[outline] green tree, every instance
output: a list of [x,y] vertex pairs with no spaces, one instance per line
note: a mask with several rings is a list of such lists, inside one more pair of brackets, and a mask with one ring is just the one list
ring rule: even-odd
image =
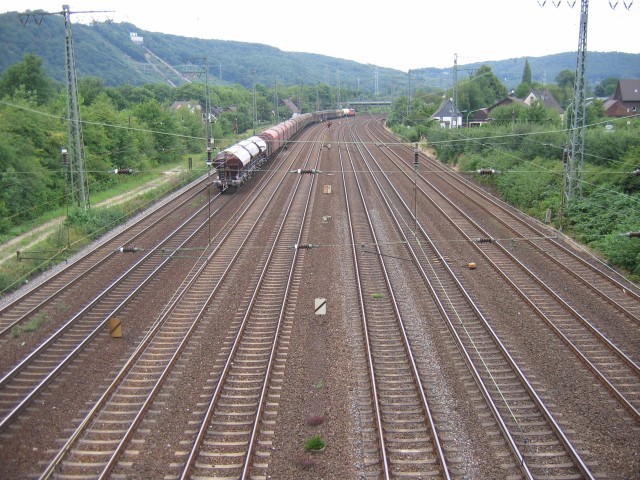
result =
[[575,81],[575,72],[568,70],[562,70],[555,78],[556,82],[560,88],[565,89],[572,89]]
[[602,120],[605,116],[605,112],[604,105],[602,101],[598,99],[594,99],[586,108],[586,117],[587,124],[593,124],[598,122]]
[[78,91],[79,95],[82,99],[83,105],[91,105],[100,94],[105,91],[105,87],[104,82],[102,79],[95,77],[83,77],[78,80]]
[[616,175],[617,179],[617,184],[623,189],[625,193],[633,193],[640,194],[640,176],[632,173],[640,169],[640,146],[630,147],[631,148],[623,155],[619,169],[623,173]]
[[612,96],[615,92],[619,79],[610,77],[602,80],[594,87],[594,94],[599,97],[608,97]]
[[528,83],[521,83],[515,90],[515,96],[518,98],[524,98],[530,93],[534,86]]
[[119,101],[118,103],[121,108],[131,107],[129,106],[139,105],[155,99],[153,92],[146,86],[140,87],[136,87],[129,85],[124,85],[109,91],[111,92],[109,94],[113,99],[116,95]]
[[105,91],[95,99],[90,107],[85,107],[83,113],[83,119],[88,122],[84,129],[84,136],[87,154],[87,165],[92,179],[98,183],[93,186],[92,190],[104,188],[117,182],[116,178],[113,174],[113,168],[132,168],[140,172],[149,167],[151,163],[146,151],[137,140],[139,136],[148,136],[148,132],[139,132],[131,127],[135,127],[135,118],[131,119],[130,111],[124,110],[119,111]]
[[528,60],[525,60],[525,64],[523,70],[522,79],[520,84],[516,87],[515,92],[516,97],[521,98],[525,98],[535,86],[532,80],[532,74],[530,66]]
[[595,188],[591,195],[576,200],[570,204],[567,210],[570,225],[579,239],[603,252],[607,259],[636,275],[640,275],[640,241],[620,235],[629,231],[636,231],[640,222],[640,214],[637,207],[638,200],[637,196],[626,195],[617,189],[607,185],[602,185]]
[[55,91],[53,81],[47,76],[43,66],[43,60],[39,57],[33,54],[26,54],[22,62],[17,63],[8,68],[0,78],[0,96],[7,96],[12,97],[19,90],[23,90],[34,95],[36,100],[37,104],[41,105],[48,101]]
[[522,122],[526,122],[527,116],[527,111],[528,107],[519,103],[512,103],[512,104],[500,106],[492,110],[491,114],[495,124],[504,126],[511,125]]
[[0,232],[5,232],[11,228],[57,207],[63,201],[61,188],[63,180],[60,152],[60,146],[64,144],[64,134],[59,135],[54,129],[65,129],[51,117],[34,113],[37,107],[34,100],[14,97],[13,102],[17,107],[0,105],[0,176]]
[[557,75],[555,79],[559,89],[563,94],[556,97],[565,108],[570,102],[573,97],[573,89],[575,81],[575,72],[568,70],[563,70]]
[[506,88],[502,83],[495,75],[490,66],[482,65],[468,81],[461,84],[458,91],[458,102],[459,108],[468,112],[492,105],[497,101],[505,97],[508,93]]
[[526,110],[525,115],[526,121],[533,124],[544,125],[559,120],[559,116],[557,112],[553,112],[545,107],[543,102],[536,100]]
[[175,160],[176,156],[182,153],[184,150],[181,145],[176,134],[177,130],[177,123],[175,117],[164,107],[157,100],[151,100],[138,105],[134,109],[134,114],[146,127],[151,133],[153,149],[151,156],[157,158],[160,163],[166,163]]
[[530,65],[527,58],[527,60],[525,60],[525,64],[523,70],[522,79],[521,83],[526,84],[532,84],[532,73]]
[[392,111],[389,117],[389,122],[395,125],[404,125],[407,116],[408,106],[408,97],[403,96],[398,98],[393,102],[392,107]]

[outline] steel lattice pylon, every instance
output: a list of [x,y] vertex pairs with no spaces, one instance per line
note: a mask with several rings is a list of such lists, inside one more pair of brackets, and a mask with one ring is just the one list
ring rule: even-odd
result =
[[80,117],[75,64],[75,57],[72,36],[69,5],[64,5],[65,31],[66,64],[67,80],[67,112],[69,169],[71,189],[71,195],[75,198],[77,205],[85,209],[90,208],[88,181],[86,169],[84,146]]
[[582,174],[584,166],[586,123],[585,87],[585,65],[587,46],[588,0],[581,0],[580,25],[576,72],[573,97],[571,127],[569,131],[569,153],[565,167],[565,197],[569,201],[582,195]]

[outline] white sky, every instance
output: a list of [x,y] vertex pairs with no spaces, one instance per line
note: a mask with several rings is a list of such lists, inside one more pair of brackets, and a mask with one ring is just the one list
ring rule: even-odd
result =
[[[576,52],[578,47],[581,0],[576,0],[573,9],[567,5],[575,0],[546,0],[545,7],[540,7],[544,0],[394,0],[390,1],[322,0],[315,2],[304,0],[259,1],[255,0],[183,0],[176,1],[129,0],[0,0],[0,12],[42,9],[51,12],[61,11],[64,3],[74,12],[96,10],[112,12],[73,15],[74,21],[107,20],[132,23],[143,30],[197,38],[228,40],[266,44],[287,51],[314,53],[406,71],[415,68],[452,66],[456,53],[460,64],[523,57],[536,57],[565,52]],[[588,51],[640,53],[640,0],[589,0],[587,47]],[[614,11],[610,5],[618,2]],[[632,5],[628,11],[624,5]]]

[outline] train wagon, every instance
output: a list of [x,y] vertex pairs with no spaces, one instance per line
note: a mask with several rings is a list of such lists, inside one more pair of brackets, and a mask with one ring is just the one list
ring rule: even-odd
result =
[[264,131],[259,134],[237,143],[221,151],[217,156],[213,164],[217,172],[217,177],[211,182],[223,192],[227,191],[234,192],[270,159],[279,152],[282,148],[286,148],[287,142],[310,124],[332,119],[344,117],[346,112],[342,109],[320,111],[296,115],[290,119],[284,121]]

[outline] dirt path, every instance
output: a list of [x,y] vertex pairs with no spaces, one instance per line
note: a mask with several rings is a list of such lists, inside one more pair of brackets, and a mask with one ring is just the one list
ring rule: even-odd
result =
[[[0,245],[0,265],[10,259],[15,258],[18,250],[23,251],[42,241],[54,233],[61,225],[65,218],[61,216],[31,230]],[[170,181],[171,177],[182,172],[181,167],[164,172],[164,177],[152,181],[140,186],[120,195],[110,198],[93,206],[98,207],[108,205],[116,205],[125,202],[150,190],[158,187]]]

